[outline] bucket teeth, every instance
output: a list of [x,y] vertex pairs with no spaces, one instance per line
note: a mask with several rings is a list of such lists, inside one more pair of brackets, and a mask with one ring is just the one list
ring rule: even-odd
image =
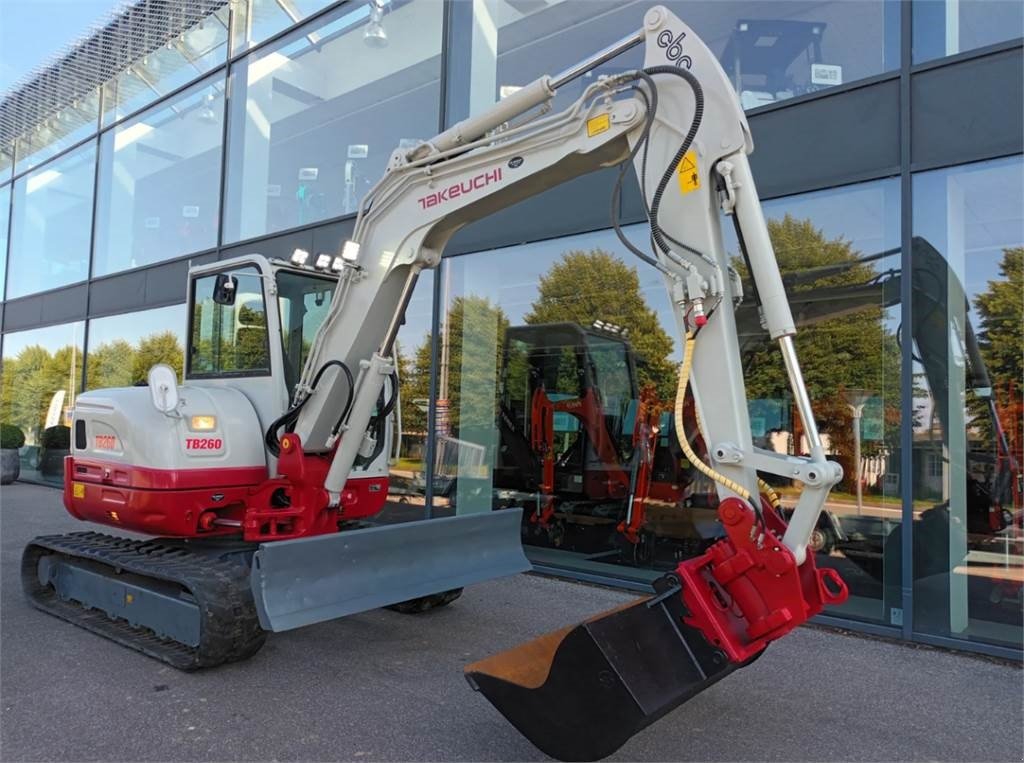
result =
[[684,612],[676,578],[668,575],[655,585],[663,594],[614,609],[574,627],[565,628],[465,667],[470,686],[482,693],[508,720],[542,752],[561,760],[596,760],[611,754],[636,733],[739,667],[729,662],[723,653],[709,645],[700,632],[683,623]]

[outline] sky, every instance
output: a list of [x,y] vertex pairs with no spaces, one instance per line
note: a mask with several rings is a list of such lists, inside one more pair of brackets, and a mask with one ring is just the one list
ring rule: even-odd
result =
[[28,74],[66,44],[76,39],[113,9],[125,4],[123,0],[0,0],[0,98],[23,77]]

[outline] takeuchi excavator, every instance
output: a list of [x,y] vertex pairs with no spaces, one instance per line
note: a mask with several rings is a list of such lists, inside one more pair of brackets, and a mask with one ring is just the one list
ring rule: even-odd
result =
[[[393,349],[419,274],[438,265],[450,236],[469,223],[587,172],[618,166],[610,221],[626,249],[663,275],[683,345],[674,427],[685,457],[717,486],[722,538],[656,582],[654,596],[466,667],[467,679],[545,754],[564,759],[596,759],[611,753],[642,727],[759,656],[768,645],[848,593],[835,571],[817,568],[807,545],[831,487],[841,478],[841,468],[826,459],[793,345],[795,327],[747,160],[753,144],[740,102],[718,62],[693,31],[664,7],[649,8],[639,30],[561,73],[538,78],[488,109],[417,145],[394,150],[385,173],[359,203],[353,234],[337,254],[296,252],[288,262],[251,255],[190,269],[188,347],[183,385],[166,365],[152,368],[147,387],[95,390],[77,397],[70,455],[66,457],[64,503],[73,517],[152,537],[148,541],[88,532],[35,538],[23,552],[23,587],[34,606],[182,669],[206,668],[255,654],[269,632],[286,630],[384,606],[414,612],[447,604],[468,584],[529,569],[520,541],[520,507],[388,526],[368,523],[386,501],[388,456],[398,392]],[[757,449],[751,439],[734,308],[752,298],[763,326],[780,350],[810,448],[808,458]],[[592,79],[577,102],[554,114],[549,107],[559,89],[636,45],[645,46],[644,67]],[[650,241],[629,242],[616,219],[623,182],[633,166],[649,218]],[[777,512],[758,471],[799,481],[803,490],[787,524]],[[746,296],[722,245],[721,214],[734,223],[754,289]],[[682,421],[687,389],[693,394],[708,461],[692,453]]]

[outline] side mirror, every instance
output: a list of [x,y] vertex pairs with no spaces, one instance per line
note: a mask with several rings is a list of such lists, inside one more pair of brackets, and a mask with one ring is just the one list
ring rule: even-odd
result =
[[237,293],[238,281],[237,277],[225,273],[221,273],[216,276],[212,297],[213,301],[217,304],[228,306],[234,305]]
[[156,409],[166,414],[176,410],[179,400],[177,385],[177,375],[173,368],[165,364],[157,364],[152,367],[148,374],[148,381],[152,402]]

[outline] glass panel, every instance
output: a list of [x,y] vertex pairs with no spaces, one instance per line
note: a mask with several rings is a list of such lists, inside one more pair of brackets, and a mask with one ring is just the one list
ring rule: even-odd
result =
[[[902,315],[900,300],[900,226],[899,181],[893,179],[773,200],[763,206],[798,330],[795,343],[828,457],[842,464],[845,479],[834,488],[813,538],[819,566],[836,568],[850,587],[850,598],[844,605],[830,609],[832,614],[895,625],[901,622],[899,559],[902,507],[898,476],[901,411],[900,384],[901,357],[898,338]],[[737,311],[755,445],[800,456],[808,454],[776,345],[764,335],[751,302]],[[763,475],[780,495],[786,514],[795,506],[799,484]],[[731,229],[726,233],[730,251],[739,252]],[[746,268],[738,266],[746,281]]]
[[95,143],[89,143],[14,182],[7,298],[13,298],[87,279],[91,231],[96,150]]
[[25,436],[25,444],[21,449],[20,479],[61,485],[63,481],[63,457],[69,453],[71,416],[75,398],[81,387],[83,321],[3,335],[3,372],[0,384],[0,421],[20,427]]
[[107,126],[206,73],[225,61],[227,48],[228,3],[219,10],[205,18],[178,37],[140,59],[103,86],[103,126]]
[[168,364],[177,371],[178,379],[182,379],[186,310],[184,304],[89,320],[89,344],[86,360],[86,389],[95,389],[130,386],[145,382],[150,368],[159,363]]
[[95,90],[83,98],[61,108],[52,115],[38,124],[28,133],[17,139],[15,175],[38,165],[69,147],[83,140],[97,131],[99,104],[99,91]]
[[329,311],[337,279],[319,277],[312,275],[281,270],[277,276],[278,297],[287,389],[292,391],[299,378],[317,332]]
[[159,107],[103,134],[101,140],[93,276],[102,275],[130,268],[139,267],[216,246],[219,207],[224,107],[224,78],[218,77],[190,89]]
[[3,299],[4,291],[8,242],[10,209],[11,191],[11,185],[10,184],[0,187],[0,299]]
[[1018,0],[916,0],[913,9],[913,62],[918,63],[959,53],[1024,36],[1024,5]]
[[390,155],[402,140],[427,139],[437,132],[440,91],[439,80],[442,4],[429,2],[392,3],[382,21],[389,41],[387,47],[368,46],[366,5],[343,6],[323,20],[240,62],[233,70],[224,240],[236,241],[353,212],[359,200],[383,172]]
[[[814,3],[780,0],[672,0],[663,4],[692,27],[719,59],[747,109],[766,105],[895,69],[899,66],[899,4],[882,0],[834,0]],[[644,14],[651,4],[642,0],[526,3],[506,0],[485,0],[454,4],[452,38],[463,44],[453,49],[452,80],[449,84],[449,121],[454,122],[480,110],[545,73],[552,75],[642,26]],[[643,49],[635,48],[561,89],[556,102],[560,108],[569,105],[597,75],[617,73],[643,64]]]
[[1021,465],[1024,461],[1024,366],[1024,160],[1016,157],[924,173],[914,176],[913,318],[915,327],[914,494],[914,624],[917,631],[1019,647],[1022,640],[1022,586],[1024,582],[1024,545]]
[[[331,4],[335,0],[244,0],[236,4],[233,22],[234,30],[233,55],[246,50],[273,35],[301,21],[314,13]],[[384,6],[391,0],[385,0]]]
[[[438,394],[436,508],[439,515],[521,505],[528,516],[523,533],[535,562],[621,577],[648,580],[707,548],[719,536],[714,488],[684,461],[670,416],[681,349],[662,276],[626,253],[612,232],[603,231],[444,260]],[[891,538],[899,549],[900,494],[890,472],[898,466],[900,354],[896,334],[899,324],[899,183],[895,179],[773,201],[765,209],[780,265],[789,278],[800,327],[797,344],[830,458],[841,461],[848,477],[833,496],[815,535],[820,564],[837,568],[852,587],[851,601],[838,610],[846,616],[890,623],[889,595],[899,602],[899,578],[877,563]],[[807,453],[776,346],[765,336],[752,300],[737,315],[756,445],[784,453]],[[630,543],[617,526],[627,516],[629,495],[647,492],[639,544]],[[794,505],[801,485],[773,478],[787,513]],[[857,490],[855,417],[850,403],[860,415],[860,486]],[[726,240],[739,272],[747,278],[734,239]],[[633,241],[644,241],[646,225],[627,229]],[[651,474],[639,488],[633,474]],[[696,429],[691,413],[687,413],[688,432]]]
[[13,143],[7,146],[0,146],[0,180],[5,180],[11,177],[14,160],[14,148]]
[[191,326],[192,333],[188,377],[193,378],[244,375],[264,375],[270,373],[266,311],[261,275],[252,267],[229,272],[237,281],[233,305],[214,303],[215,288],[219,275],[210,275],[196,279],[193,284],[193,312]]
[[433,311],[434,274],[431,270],[421,274],[406,312],[406,319],[400,329],[396,346],[396,354],[400,385],[400,400],[398,411],[400,420],[401,438],[394,449],[390,467],[390,482],[387,508],[377,519],[390,522],[424,519],[425,508],[427,427],[427,409],[430,396],[431,328]]

